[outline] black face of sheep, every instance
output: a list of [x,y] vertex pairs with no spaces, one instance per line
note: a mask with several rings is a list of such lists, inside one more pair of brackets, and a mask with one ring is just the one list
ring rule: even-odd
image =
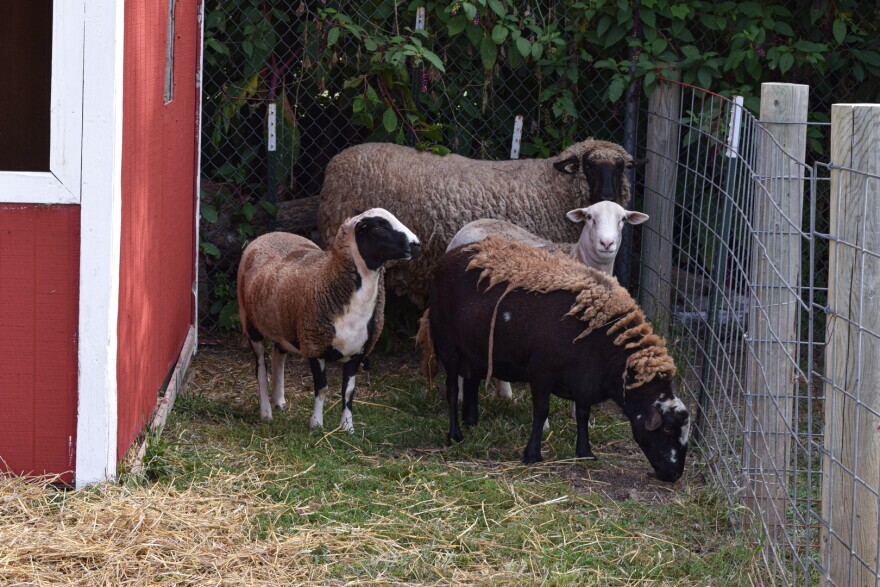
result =
[[575,175],[579,172],[583,174],[589,188],[590,199],[592,203],[603,201],[618,201],[620,192],[623,175],[630,169],[645,163],[646,159],[634,160],[620,156],[612,158],[592,159],[591,153],[587,153],[580,159],[573,157],[554,163],[555,169],[566,174]]
[[398,220],[392,215],[383,209],[376,208],[363,213],[355,228],[355,235],[358,251],[369,269],[376,270],[386,261],[398,259],[413,259],[418,256],[421,248],[418,238]]
[[672,396],[668,382],[653,382],[644,386],[645,390],[639,390],[639,394],[655,395],[655,391],[648,387],[656,387],[661,399],[651,401],[646,405],[628,407],[624,403],[624,411],[630,419],[633,436],[652,466],[658,479],[672,483],[682,476],[687,455],[690,426],[688,411],[681,400]]

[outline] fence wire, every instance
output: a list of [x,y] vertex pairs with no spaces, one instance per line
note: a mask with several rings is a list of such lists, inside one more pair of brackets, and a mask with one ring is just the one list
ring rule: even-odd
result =
[[743,535],[759,543],[769,585],[876,585],[878,580],[878,490],[880,483],[877,454],[878,385],[869,374],[880,346],[872,301],[878,282],[880,242],[872,241],[879,178],[862,171],[823,164],[808,166],[788,153],[767,130],[774,125],[759,121],[727,99],[699,89],[672,83],[674,106],[665,111],[655,106],[647,114],[649,132],[672,133],[668,141],[647,140],[649,166],[643,187],[646,207],[653,219],[643,227],[640,302],[668,336],[680,370],[679,391],[688,398],[697,422],[695,440],[709,473],[734,508],[741,508]]

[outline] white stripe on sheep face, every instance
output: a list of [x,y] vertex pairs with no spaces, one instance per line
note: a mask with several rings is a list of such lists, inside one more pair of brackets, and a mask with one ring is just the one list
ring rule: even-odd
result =
[[681,427],[679,441],[681,445],[686,445],[689,439],[690,423],[690,419],[688,416],[688,412],[686,407],[680,398],[675,397],[664,400],[659,405],[662,414],[666,414],[670,412],[675,412],[686,415]]
[[369,337],[368,325],[375,311],[379,286],[378,270],[387,261],[397,259],[412,259],[420,253],[420,243],[418,237],[389,212],[380,208],[374,208],[351,218],[345,224],[345,235],[359,274],[359,286],[353,293],[343,312],[334,319],[335,335],[331,345],[342,355],[341,362],[347,361],[349,357],[362,351]]

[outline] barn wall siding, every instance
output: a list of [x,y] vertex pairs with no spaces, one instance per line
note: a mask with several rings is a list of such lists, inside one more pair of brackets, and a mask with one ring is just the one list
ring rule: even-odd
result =
[[199,34],[196,0],[177,0],[173,100],[166,105],[164,99],[164,81],[168,1],[146,2],[127,0],[125,10],[125,31],[122,190],[122,242],[121,249],[118,366],[118,433],[117,454],[121,459],[150,418],[157,401],[157,393],[174,365],[193,318],[194,185],[196,153],[195,113],[197,108],[195,83]]
[[[18,474],[59,474],[74,469],[77,398],[77,328],[78,324],[80,207],[71,205],[44,206],[38,205],[12,205],[0,203],[0,407],[0,467]],[[73,476],[67,473],[61,480],[69,483]]]

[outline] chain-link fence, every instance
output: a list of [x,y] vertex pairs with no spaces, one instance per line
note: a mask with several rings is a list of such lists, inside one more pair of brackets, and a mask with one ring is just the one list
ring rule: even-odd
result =
[[[243,244],[255,234],[275,227],[313,237],[315,203],[302,202],[318,195],[328,161],[343,148],[369,140],[398,142],[478,158],[510,158],[516,116],[524,120],[519,146],[523,157],[552,155],[573,142],[590,136],[620,142],[626,113],[621,100],[608,101],[605,92],[615,71],[595,67],[575,38],[589,32],[563,1],[534,4],[502,2],[431,4],[388,1],[299,2],[284,6],[259,0],[228,0],[207,6],[206,22],[202,172],[203,223],[201,325],[210,329],[235,323],[234,270]],[[484,40],[522,35],[505,45]]]
[[710,475],[742,517],[735,521],[759,547],[768,573],[756,582],[783,585],[874,585],[878,580],[878,491],[880,487],[880,450],[877,440],[880,387],[876,382],[880,332],[869,304],[880,281],[877,199],[880,195],[874,142],[880,138],[880,107],[836,107],[830,164],[806,165],[807,86],[767,85],[762,93],[761,122],[734,101],[689,86],[668,82],[652,97],[648,114],[647,151],[649,162],[644,185],[645,208],[652,220],[643,227],[640,302],[668,337],[680,370],[679,386],[696,416],[695,438]]
[[[312,237],[316,202],[296,202],[318,195],[328,161],[343,148],[366,141],[393,141],[480,158],[510,158],[515,116],[522,116],[521,156],[546,156],[589,136],[615,141],[636,152],[644,136],[644,120],[637,115],[655,81],[658,63],[675,62],[682,67],[685,81],[746,95],[746,108],[755,109],[758,81],[786,81],[812,84],[811,121],[827,121],[832,101],[874,101],[880,82],[880,19],[877,6],[866,7],[852,0],[835,3],[703,3],[696,0],[646,3],[558,0],[542,3],[514,0],[456,0],[441,2],[389,0],[350,1],[209,0],[206,4],[202,182],[203,223],[200,321],[207,328],[235,326],[234,270],[243,245],[256,234],[276,227]],[[808,161],[823,159],[826,129],[810,127]]]

